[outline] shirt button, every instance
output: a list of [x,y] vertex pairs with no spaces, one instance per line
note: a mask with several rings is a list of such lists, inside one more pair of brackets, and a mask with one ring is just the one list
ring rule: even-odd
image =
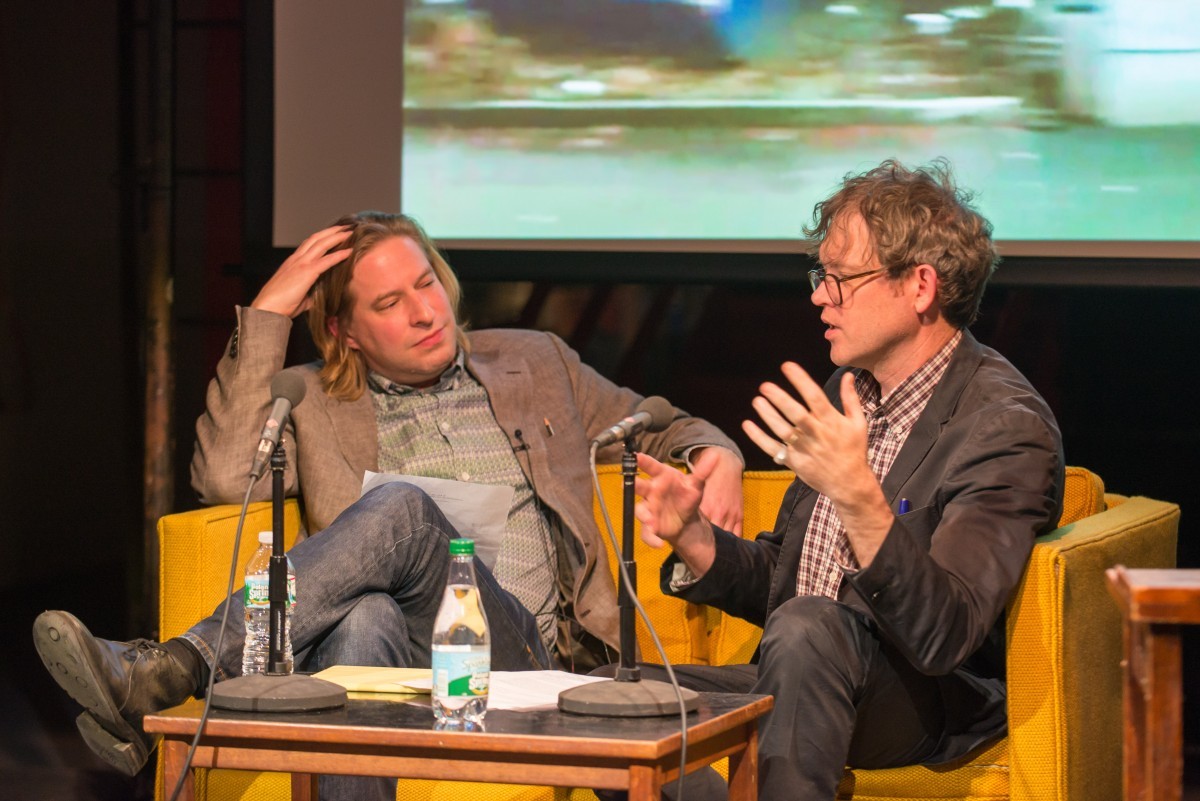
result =
[[459,479],[460,480],[465,482],[470,480],[470,474],[465,471],[460,474]]

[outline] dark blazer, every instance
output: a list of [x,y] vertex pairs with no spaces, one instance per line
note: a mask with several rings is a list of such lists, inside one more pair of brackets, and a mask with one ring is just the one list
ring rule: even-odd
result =
[[[947,677],[943,684],[960,716],[947,722],[946,759],[954,758],[1003,727],[1004,607],[1028,560],[1035,537],[1056,527],[1061,513],[1064,472],[1061,436],[1050,408],[1022,375],[1009,362],[966,332],[949,365],[882,484],[884,495],[895,510],[901,497],[909,500],[911,511],[897,518],[870,567],[848,574],[838,599],[862,612],[877,628],[879,637],[925,674]],[[773,610],[795,594],[799,555],[818,493],[797,479],[785,495],[774,530],[749,541],[718,530],[716,562],[701,580],[673,594],[691,601],[712,605],[762,626]],[[840,369],[825,386],[827,395],[839,406]],[[662,587],[667,593],[676,558],[671,557],[662,569]]]

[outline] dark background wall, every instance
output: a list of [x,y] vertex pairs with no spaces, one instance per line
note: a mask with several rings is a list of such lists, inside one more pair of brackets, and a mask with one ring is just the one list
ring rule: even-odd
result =
[[[75,611],[100,635],[121,638],[149,633],[154,611],[145,603],[142,543],[143,305],[139,252],[146,235],[147,35],[146,2],[71,4],[7,3],[0,7],[0,453],[0,587],[5,655],[0,661],[0,716],[10,723],[0,741],[0,787],[34,775],[33,798],[130,797],[132,786],[109,775],[79,747],[70,723],[76,712],[41,672],[29,643],[29,624],[40,609],[57,606]],[[1175,500],[1184,507],[1179,562],[1200,568],[1190,515],[1200,431],[1191,405],[1200,387],[1195,329],[1198,291],[1145,285],[1125,288],[995,286],[975,332],[1010,355],[1050,400],[1064,429],[1068,461],[1099,471],[1111,490]],[[467,282],[470,312],[477,324],[533,323],[572,337],[589,360],[635,389],[663,394],[734,433],[758,467],[765,461],[739,432],[758,381],[775,377],[781,360],[795,358],[822,374],[827,357],[798,266],[794,281],[752,285],[576,287]],[[175,509],[197,505],[186,483],[186,464],[205,385],[230,328],[233,304],[249,300],[255,280],[241,272],[243,233],[243,30],[239,3],[178,2],[173,198],[175,409]],[[1200,705],[1189,699],[1185,735],[1196,752]],[[541,292],[548,301],[535,316],[526,302]],[[662,325],[639,329],[644,319],[662,319]],[[1200,664],[1190,639],[1187,662]],[[1187,695],[1200,692],[1193,676]]]

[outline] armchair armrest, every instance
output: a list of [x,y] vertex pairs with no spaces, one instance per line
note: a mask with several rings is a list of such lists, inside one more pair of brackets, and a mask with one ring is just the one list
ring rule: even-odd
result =
[[1008,699],[1012,801],[1051,801],[1055,799],[1120,799],[1121,788],[1121,617],[1105,586],[1104,569],[1118,563],[1138,567],[1174,567],[1180,511],[1178,505],[1136,496],[1111,508],[1055,530],[1035,543],[1028,568],[1008,607]]
[[[159,639],[164,640],[178,635],[210,613],[226,595],[239,507],[231,504],[203,508],[161,517],[157,526],[160,552],[159,591]],[[272,528],[271,502],[261,502],[249,505],[240,543],[234,587],[241,586],[245,565],[258,546],[256,533]],[[296,499],[288,499],[284,506],[285,548],[293,546],[300,528],[300,509]]]

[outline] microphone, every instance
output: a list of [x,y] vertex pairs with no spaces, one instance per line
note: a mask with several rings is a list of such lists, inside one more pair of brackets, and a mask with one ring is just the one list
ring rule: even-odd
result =
[[249,474],[252,479],[259,480],[265,471],[269,460],[279,441],[286,421],[293,408],[303,400],[306,392],[305,380],[295,371],[284,370],[279,372],[272,378],[270,386],[271,394],[274,401],[267,420],[261,433],[261,438]]
[[655,432],[665,429],[674,420],[674,409],[666,399],[660,396],[651,396],[642,401],[633,415],[625,418],[604,431],[591,441],[598,449],[624,440],[642,431]]

